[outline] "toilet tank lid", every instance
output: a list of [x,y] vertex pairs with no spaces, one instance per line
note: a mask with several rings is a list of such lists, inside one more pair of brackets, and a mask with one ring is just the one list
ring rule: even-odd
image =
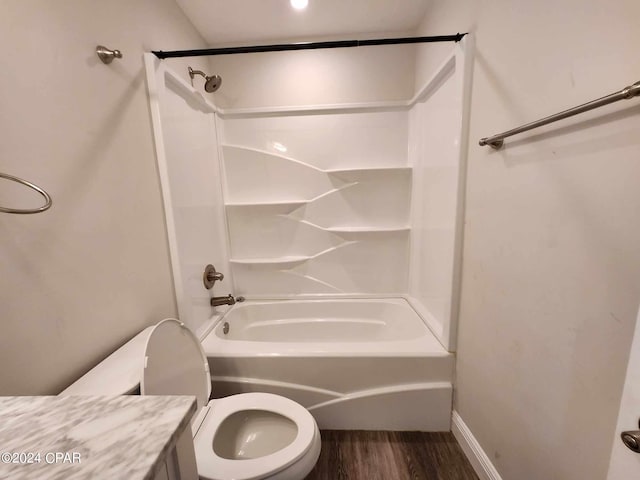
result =
[[140,385],[142,357],[148,337],[154,327],[150,326],[143,330],[63,391],[59,395],[120,395],[134,393]]
[[198,409],[203,408],[208,402],[211,392],[211,381],[208,362],[200,342],[185,324],[175,319],[165,319],[154,326],[148,336],[146,345],[143,370],[140,383],[141,395],[193,395],[197,398]]

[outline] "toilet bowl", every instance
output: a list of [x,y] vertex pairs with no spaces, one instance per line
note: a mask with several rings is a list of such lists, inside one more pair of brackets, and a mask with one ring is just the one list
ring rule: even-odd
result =
[[209,480],[226,478],[231,479],[302,479],[309,473],[317,461],[320,451],[320,435],[314,419],[304,407],[281,396],[263,393],[246,393],[211,401],[203,420],[194,438],[194,443],[198,473],[200,478]]
[[[140,379],[140,393],[144,395],[190,395],[196,397],[197,411],[191,422],[198,475],[203,480],[301,480],[312,470],[319,456],[321,443],[319,430],[313,417],[303,406],[287,398],[267,393],[245,393],[209,401],[211,386],[208,361],[199,341],[184,324],[174,319],[167,319],[144,331],[122,348],[126,355],[108,357],[111,376],[119,365],[123,365],[122,376],[131,377],[130,370],[120,359],[144,358],[144,362]],[[94,393],[98,380],[85,376],[61,394],[105,394],[104,388]],[[98,366],[93,370],[106,371]],[[146,345],[141,349],[145,337]]]

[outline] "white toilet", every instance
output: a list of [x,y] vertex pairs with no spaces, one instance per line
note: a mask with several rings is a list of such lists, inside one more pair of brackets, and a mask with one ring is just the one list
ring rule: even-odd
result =
[[[196,397],[198,410],[191,423],[198,474],[202,480],[251,480],[258,479],[281,480],[301,480],[312,470],[320,454],[320,436],[318,427],[312,415],[298,403],[280,396],[266,393],[246,393],[208,401],[212,389],[208,361],[198,340],[185,325],[174,319],[167,319],[144,331],[120,349],[124,354],[111,356],[61,394],[114,394],[113,389],[93,388],[99,381],[96,376],[108,372],[108,376],[120,378],[123,389],[117,393],[128,393],[132,370],[123,366],[134,357],[144,360],[142,375],[138,376],[141,394],[162,395],[192,395]],[[121,372],[117,372],[119,364],[124,367]]]

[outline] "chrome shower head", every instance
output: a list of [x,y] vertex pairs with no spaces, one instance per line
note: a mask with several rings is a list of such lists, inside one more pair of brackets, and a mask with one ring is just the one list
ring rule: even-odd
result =
[[206,76],[205,86],[204,84],[205,91],[211,93],[217,91],[220,87],[222,83],[222,79],[221,76],[217,75],[212,75],[214,76]]
[[195,75],[200,75],[204,77],[205,81],[204,88],[206,92],[211,93],[217,91],[220,87],[222,83],[222,79],[220,75],[207,76],[204,72],[197,70],[193,70],[189,65],[188,72],[190,77],[192,81]]

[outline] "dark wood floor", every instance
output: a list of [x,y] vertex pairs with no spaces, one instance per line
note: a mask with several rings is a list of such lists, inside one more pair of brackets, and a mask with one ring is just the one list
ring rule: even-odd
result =
[[322,430],[322,449],[318,462],[306,480],[439,480],[479,480],[451,432],[450,433],[396,432],[341,431]]

